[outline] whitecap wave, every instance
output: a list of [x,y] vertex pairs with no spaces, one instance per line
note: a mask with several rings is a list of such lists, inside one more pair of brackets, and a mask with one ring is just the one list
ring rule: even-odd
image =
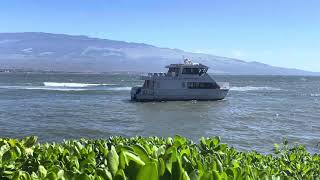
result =
[[65,88],[53,87],[37,86],[0,86],[0,89],[4,89],[19,90],[43,90],[60,91],[84,91],[89,89],[77,88]]
[[131,90],[131,87],[109,87],[101,89],[84,88],[80,87],[76,87],[56,86],[58,87],[53,86],[49,87],[51,86],[0,86],[0,89],[4,89],[19,90],[38,90],[55,91],[127,91]]
[[66,88],[50,87],[36,86],[34,87],[22,87],[19,89],[34,90],[40,90],[55,91],[86,91],[90,89],[76,88]]
[[277,91],[281,90],[280,88],[270,87],[265,86],[263,87],[246,86],[245,86],[243,87],[231,87],[231,89],[229,90],[234,91]]
[[108,88],[108,90],[119,91],[127,91],[131,90],[131,87],[111,87],[113,88]]
[[103,86],[114,86],[117,84],[101,84],[85,83],[78,83],[62,82],[43,82],[44,86],[51,87],[70,87],[77,88],[86,87]]

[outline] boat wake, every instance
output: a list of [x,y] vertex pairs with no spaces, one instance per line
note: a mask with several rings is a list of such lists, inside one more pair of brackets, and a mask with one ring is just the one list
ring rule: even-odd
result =
[[279,91],[283,89],[278,88],[263,86],[265,87],[259,87],[249,86],[245,86],[243,87],[231,87],[231,89],[229,90],[234,91]]

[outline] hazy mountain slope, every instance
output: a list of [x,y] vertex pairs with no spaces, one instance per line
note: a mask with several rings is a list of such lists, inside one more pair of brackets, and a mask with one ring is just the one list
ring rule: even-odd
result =
[[210,55],[186,52],[177,49],[161,48],[150,45],[139,43],[131,43],[104,39],[92,38],[85,36],[73,36],[60,34],[38,33],[0,33],[0,68],[19,68],[39,70],[73,71],[92,72],[125,71],[141,71],[145,72],[154,71],[163,71],[166,64],[182,62],[182,56],[190,58],[195,62],[204,63],[210,67],[211,72],[231,74],[261,74],[284,75],[317,75],[315,73],[294,69],[290,69],[275,67],[260,63],[254,62],[247,62],[240,60]]

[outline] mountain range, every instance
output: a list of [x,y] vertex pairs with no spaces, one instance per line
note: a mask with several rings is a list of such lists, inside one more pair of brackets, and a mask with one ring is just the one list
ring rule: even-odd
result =
[[257,62],[249,62],[237,59],[229,58],[206,54],[188,52],[178,49],[162,48],[142,43],[136,43],[95,38],[84,36],[77,36],[61,34],[56,34],[36,32],[27,32],[23,33],[0,33],[0,69],[22,69],[48,71],[83,72],[112,72],[117,71],[152,72],[165,71],[164,66],[173,63],[182,63],[184,57],[191,59],[195,62],[202,63],[210,67],[209,72],[219,74],[252,75],[320,75],[320,73],[310,72],[302,70],[276,67]]

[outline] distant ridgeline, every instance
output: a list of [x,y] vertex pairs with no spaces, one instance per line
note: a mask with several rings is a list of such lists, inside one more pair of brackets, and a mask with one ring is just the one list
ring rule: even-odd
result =
[[140,180],[175,179],[180,180],[199,179],[203,180],[224,179],[316,179],[320,177],[320,155],[316,154],[311,154],[302,146],[298,145],[290,146],[286,140],[280,146],[276,144],[274,148],[274,154],[261,154],[254,151],[248,152],[241,152],[220,142],[219,137],[211,138],[202,138],[197,145],[190,140],[180,136],[174,136],[173,138],[149,137],[145,138],[141,137],[123,138],[125,137],[111,137],[107,139],[92,140],[88,139],[72,140],[65,141],[61,143],[50,143],[37,144],[37,137],[29,137],[20,140],[16,139],[0,138],[0,179],[119,179],[136,179]]
[[249,62],[237,59],[218,56],[200,53],[187,52],[179,49],[162,48],[142,43],[135,43],[105,39],[93,38],[85,36],[74,36],[62,34],[55,34],[35,32],[28,32],[24,33],[0,33],[0,60],[2,68],[9,68],[58,71],[70,72],[98,72],[121,71],[146,72],[155,72],[162,71],[165,65],[175,63],[180,63],[183,61],[182,56],[189,58],[196,62],[208,65],[210,68],[208,72],[218,74],[264,75],[320,75],[320,73],[311,72],[295,69],[276,67],[257,62]]

